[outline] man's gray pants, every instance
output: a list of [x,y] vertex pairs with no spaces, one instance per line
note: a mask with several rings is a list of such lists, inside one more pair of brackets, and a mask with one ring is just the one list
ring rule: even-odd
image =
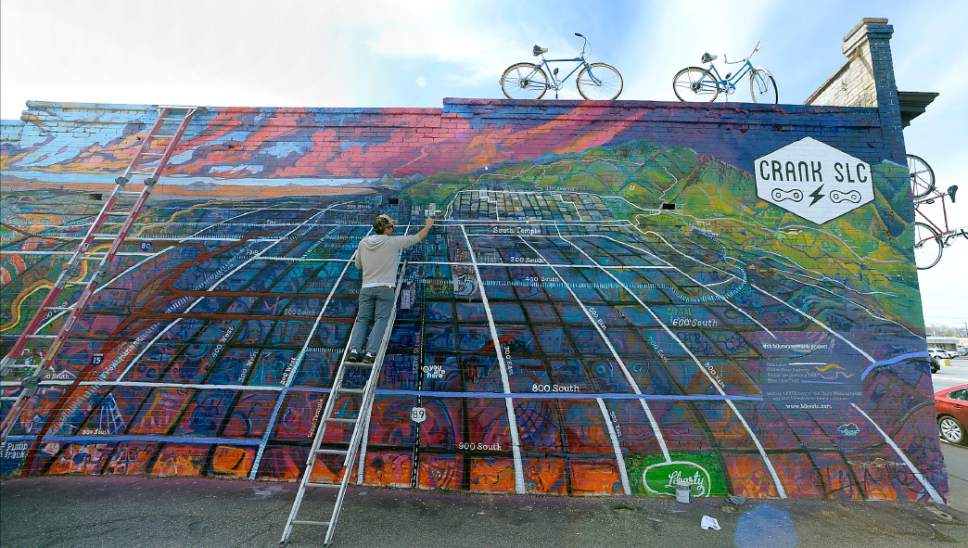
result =
[[[365,351],[374,355],[378,353],[395,299],[395,290],[390,286],[362,288],[359,295],[358,313],[351,332],[349,349],[364,350],[363,345],[366,344]],[[367,337],[367,330],[371,322],[374,323]]]

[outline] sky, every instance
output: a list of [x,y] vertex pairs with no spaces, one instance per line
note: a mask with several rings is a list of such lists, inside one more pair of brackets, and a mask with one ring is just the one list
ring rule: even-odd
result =
[[[784,1],[750,0],[742,2],[675,0],[658,1],[498,0],[476,1],[146,0],[4,0],[0,5],[0,118],[17,119],[27,99],[86,102],[255,106],[440,106],[442,97],[502,97],[497,81],[505,66],[530,59],[534,43],[551,49],[549,57],[571,57],[582,48],[575,31],[590,37],[589,58],[618,66],[626,82],[621,99],[674,100],[670,81],[678,68],[698,64],[702,52],[741,57],[763,42],[752,62],[769,69],[777,79],[781,103],[800,103],[843,63],[842,38],[862,17],[887,17],[895,30],[891,45],[899,90],[942,93],[905,132],[907,150],[928,160],[941,187],[962,183],[968,203],[968,183],[956,166],[964,155],[968,106],[968,52],[963,37],[968,1]],[[927,323],[968,324],[968,239],[960,239],[944,252],[940,265],[919,274]],[[968,205],[961,203],[948,212],[951,226],[968,226]],[[560,98],[578,98],[571,87]]]

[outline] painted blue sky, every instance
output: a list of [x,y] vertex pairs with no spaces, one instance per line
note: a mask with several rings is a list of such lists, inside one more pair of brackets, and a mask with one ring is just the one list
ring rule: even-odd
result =
[[[591,58],[616,65],[626,78],[623,99],[672,100],[671,78],[680,67],[697,64],[703,51],[741,57],[760,39],[763,48],[752,60],[775,74],[783,103],[800,103],[844,62],[840,48],[843,35],[864,16],[888,17],[895,30],[892,46],[899,89],[942,92],[940,98],[905,132],[908,150],[929,159],[941,186],[968,182],[961,177],[968,106],[968,57],[963,37],[968,3],[944,1],[766,1],[617,1],[611,2],[490,0],[482,2],[323,1],[103,0],[98,2],[5,0],[0,6],[0,117],[17,118],[27,99],[129,103],[276,106],[440,106],[442,97],[501,97],[497,78],[508,64],[529,59],[532,44],[550,47],[552,56],[569,57],[581,48],[572,32],[581,31],[591,39]],[[921,275],[927,320],[949,323],[968,321],[968,287],[962,279],[968,268],[968,240],[949,248],[939,266]],[[953,224],[968,225],[968,206],[957,207]],[[562,98],[578,97],[571,89]]]

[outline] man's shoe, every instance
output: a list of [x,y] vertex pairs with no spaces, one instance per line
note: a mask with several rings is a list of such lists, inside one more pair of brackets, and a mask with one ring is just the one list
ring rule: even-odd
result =
[[359,351],[355,349],[351,349],[348,353],[346,362],[347,361],[352,362],[359,362],[360,360],[360,356]]
[[367,352],[363,357],[361,361],[364,363],[369,364],[373,364],[375,360],[375,356],[371,353]]

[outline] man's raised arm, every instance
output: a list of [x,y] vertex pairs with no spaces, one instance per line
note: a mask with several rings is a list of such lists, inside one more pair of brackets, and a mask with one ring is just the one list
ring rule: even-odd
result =
[[425,239],[434,223],[433,217],[428,217],[425,222],[424,226],[416,235],[421,242],[424,238]]

